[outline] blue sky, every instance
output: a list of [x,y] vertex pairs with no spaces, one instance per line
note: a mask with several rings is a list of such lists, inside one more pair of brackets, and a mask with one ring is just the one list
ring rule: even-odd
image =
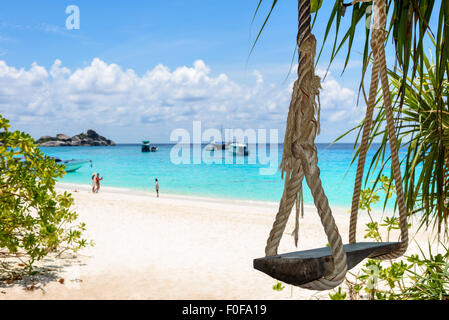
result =
[[[143,139],[150,139],[155,142],[168,142],[172,131],[177,128],[191,129],[193,120],[202,121],[203,128],[254,128],[279,129],[280,143],[282,139],[295,69],[287,79],[295,46],[297,25],[297,1],[289,0],[280,1],[253,52],[249,57],[250,49],[268,9],[268,0],[252,26],[251,22],[258,0],[233,1],[207,0],[129,1],[79,0],[72,1],[52,0],[31,1],[16,0],[0,2],[0,113],[10,119],[14,128],[27,131],[37,138],[41,135],[63,133],[73,135],[91,128],[119,143],[138,142]],[[322,98],[322,132],[317,141],[327,143],[359,122],[364,112],[364,104],[356,105],[357,91],[361,69],[360,46],[365,38],[362,28],[355,39],[356,46],[350,65],[342,77],[341,73],[344,56],[339,56],[323,83]],[[318,17],[314,31],[320,46],[330,9],[330,1],[326,1]],[[80,10],[80,30],[67,30],[65,25],[68,15],[65,11],[68,5],[77,5]],[[322,75],[327,65],[330,48],[328,44],[318,67],[318,74]]]

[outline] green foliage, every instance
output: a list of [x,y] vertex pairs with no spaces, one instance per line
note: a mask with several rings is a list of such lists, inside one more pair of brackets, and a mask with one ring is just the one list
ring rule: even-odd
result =
[[[387,2],[387,23],[386,27],[393,43],[399,68],[404,72],[401,82],[405,84],[407,75],[413,78],[417,75],[423,77],[422,70],[418,68],[423,65],[425,58],[424,38],[427,33],[435,34],[437,53],[435,69],[437,78],[440,82],[449,77],[449,67],[447,63],[449,59],[449,47],[445,43],[445,39],[449,39],[449,7],[446,1],[440,1],[440,6],[435,6],[435,0],[393,0]],[[357,32],[365,32],[364,52],[363,53],[364,71],[368,65],[370,48],[369,44],[371,32],[366,23],[371,17],[372,10],[371,3],[359,3],[352,5],[345,5],[342,0],[334,0],[334,6],[330,14],[321,51],[329,35],[334,35],[331,63],[336,57],[340,50],[347,44],[345,69],[349,61],[353,48],[353,41]],[[352,13],[350,19],[348,14],[342,19],[342,13],[346,6],[351,7]],[[432,17],[437,22],[434,26],[430,24]],[[344,37],[339,37],[339,33],[343,29]],[[404,97],[404,91],[400,90],[399,96]],[[402,99],[397,100],[402,104]],[[386,45],[391,42],[387,40]],[[356,31],[358,26],[360,31]]]
[[385,221],[379,225],[387,228],[388,233],[390,233],[391,230],[400,230],[400,225],[399,218],[397,217],[387,217],[383,220]]
[[317,12],[321,7],[323,2],[323,0],[312,0],[310,1],[311,3],[311,13]]
[[378,223],[376,222],[370,222],[366,224],[366,230],[365,228],[366,233],[364,237],[365,239],[369,238],[378,240],[381,238],[379,232]]
[[417,271],[409,270],[409,272],[414,281],[413,285],[409,287],[402,293],[402,297],[407,299],[430,300],[449,300],[449,251],[445,246],[446,254],[441,254],[433,255],[429,246],[429,256],[427,257],[423,254],[424,258],[420,259],[416,255],[409,258],[408,261],[421,270]]
[[283,286],[281,282],[278,282],[274,285],[273,285],[272,289],[276,291],[281,291],[286,287],[284,286]]
[[[449,300],[449,250],[443,245],[445,253],[433,255],[429,243],[429,256],[427,257],[421,249],[421,255],[411,255],[404,260],[388,261],[383,261],[368,259],[357,274],[350,273],[355,280],[350,281],[347,276],[348,291],[350,299],[367,299],[388,300],[397,299],[442,300]],[[400,229],[398,217],[385,217],[382,223],[372,221],[367,224],[365,237],[377,241],[383,241],[379,227],[386,229],[388,242],[392,230]],[[384,175],[381,180],[384,184],[373,192],[370,188],[365,190],[366,203],[359,202],[370,215],[370,201],[374,201],[375,197],[366,195],[371,194],[375,195],[380,191],[389,192],[395,188],[386,188],[386,185],[391,185],[391,180]],[[335,292],[328,295],[334,300],[341,300],[347,297],[340,286]]]
[[[449,199],[449,109],[448,105],[449,93],[449,83],[448,79],[440,80],[435,62],[431,61],[424,54],[422,66],[416,68],[422,76],[413,78],[407,77],[404,85],[401,72],[389,70],[389,76],[392,88],[391,94],[393,99],[399,99],[399,92],[404,89],[403,105],[397,104],[394,108],[396,129],[398,137],[398,146],[403,156],[400,160],[404,169],[403,182],[407,211],[411,213],[419,213],[421,218],[420,227],[432,225],[440,233],[447,235],[448,229],[449,206],[447,199]],[[389,165],[390,158],[388,154],[389,145],[386,127],[386,117],[383,107],[383,99],[380,95],[376,107],[378,111],[371,129],[369,143],[370,147],[376,140],[380,142],[369,166],[367,175],[371,177],[378,168],[383,169]],[[377,175],[374,185],[381,184],[387,193],[387,202],[394,191],[393,187]],[[365,123],[360,124],[343,135],[358,129],[358,135],[354,145],[355,149],[353,162],[358,155],[359,150],[357,146]],[[442,52],[436,51],[435,56],[440,56]]]
[[337,291],[333,293],[329,293],[329,298],[330,296],[331,300],[345,300],[347,296],[347,294],[343,292],[342,291],[340,287],[339,287]]
[[368,188],[364,190],[361,190],[360,202],[359,203],[359,208],[363,210],[367,210],[367,211],[371,212],[371,204],[375,204],[379,201],[380,197],[369,188]]
[[26,261],[22,260],[27,269],[31,271],[34,263],[44,257],[51,252],[62,252],[68,250],[76,251],[88,244],[86,240],[82,238],[82,233],[85,229],[85,223],[74,224],[78,215],[70,209],[74,201],[70,193],[58,194],[55,190],[55,181],[65,174],[63,166],[57,165],[54,160],[40,152],[31,136],[19,131],[9,131],[9,121],[0,115],[0,236],[0,249],[6,249],[9,254],[14,255],[18,254],[27,256]]
[[408,257],[406,261],[386,262],[382,262],[375,260],[369,260],[364,266],[356,277],[356,283],[358,290],[358,298],[362,297],[360,293],[360,287],[371,299],[384,300],[391,299],[400,300],[408,299],[419,300],[449,300],[449,251],[445,248],[446,253],[433,255],[429,246],[429,255],[427,258],[422,251],[422,257],[415,255]]
[[[391,37],[395,51],[398,65],[404,73],[401,82],[405,83],[408,74],[413,79],[417,73],[420,78],[423,74],[419,67],[423,65],[425,58],[425,52],[424,39],[426,34],[430,33],[435,36],[438,55],[436,55],[435,71],[437,79],[441,82],[449,77],[449,66],[447,62],[449,58],[449,47],[445,39],[449,39],[449,7],[446,0],[440,1],[440,6],[435,6],[435,0],[392,0],[387,2],[387,18],[386,27],[389,32],[387,37]],[[346,43],[347,47],[343,72],[346,68],[352,52],[355,37],[361,30],[365,35],[363,55],[363,74],[369,63],[370,38],[371,32],[366,23],[371,19],[372,9],[372,3],[357,3],[353,5],[349,2],[345,4],[343,0],[335,0],[330,12],[318,60],[321,55],[325,44],[329,36],[334,37],[329,65],[334,61]],[[252,47],[252,51],[276,5],[278,0],[272,0],[271,7]],[[316,13],[321,9],[322,0],[310,0],[311,8],[311,13]],[[254,16],[256,15],[263,1],[259,0]],[[404,91],[400,89],[400,97],[404,97]],[[436,25],[430,25],[432,20],[437,21]],[[350,6],[351,12],[345,13]],[[359,83],[363,84],[363,75]],[[403,99],[398,99],[401,105]],[[340,35],[343,30],[343,36]]]
[[[257,42],[261,35],[263,30],[271,15],[276,5],[277,1],[278,0],[273,0],[271,6],[270,10],[265,19],[253,44],[251,48],[250,55],[254,49]],[[253,16],[252,22],[254,22],[255,17],[256,17],[261,5],[263,1],[264,0],[259,0],[259,1]]]
[[[260,28],[255,40],[252,46],[250,52],[250,56],[253,51],[257,42],[259,39],[262,33],[278,2],[278,0],[271,0],[270,10],[269,11],[265,17],[264,21],[261,27]],[[315,18],[316,20],[316,15],[317,13],[320,9],[323,3],[323,0],[310,0],[310,14],[315,13]],[[262,4],[264,1],[263,0],[259,0],[252,19],[252,23],[253,23],[260,9]],[[295,47],[295,51],[296,53],[296,49]]]
[[[435,0],[387,0],[387,21],[388,37],[392,37],[398,69],[397,73],[389,71],[393,87],[392,96],[395,102],[395,110],[399,147],[409,149],[402,161],[405,165],[404,186],[408,212],[424,211],[422,225],[435,224],[439,233],[448,231],[449,209],[448,203],[449,193],[449,113],[448,103],[449,95],[449,47],[446,42],[449,37],[449,7],[446,1],[440,1],[440,6],[436,5]],[[329,36],[334,35],[330,64],[346,43],[348,45],[344,69],[349,61],[357,28],[361,25],[365,34],[365,42],[363,56],[363,75],[366,71],[370,60],[370,41],[371,29],[367,27],[367,21],[371,20],[372,3],[345,3],[341,0],[334,0],[334,4],[329,16],[319,57]],[[375,139],[382,138],[381,145],[373,158],[369,171],[373,173],[380,165],[383,170],[389,160],[385,152],[388,145],[388,134],[385,128],[386,117],[381,98],[378,98],[378,113],[371,131],[369,146]],[[271,7],[252,47],[252,51],[276,5],[278,0],[272,0]],[[433,56],[435,60],[430,63],[425,53],[424,46],[433,43]],[[310,0],[311,12],[315,12],[315,19],[321,6],[321,0]],[[343,136],[357,128],[360,130],[354,145],[356,149],[364,123],[346,133]],[[347,7],[351,7],[352,13],[350,20],[344,17]],[[256,17],[263,0],[259,0],[253,17]],[[435,26],[430,24],[432,16],[437,18]],[[364,77],[362,75],[359,88],[363,88]],[[390,198],[393,191],[387,192],[386,202]],[[339,32],[344,28],[344,36],[340,37]],[[431,40],[427,42],[426,34]],[[358,156],[358,149],[354,156]]]

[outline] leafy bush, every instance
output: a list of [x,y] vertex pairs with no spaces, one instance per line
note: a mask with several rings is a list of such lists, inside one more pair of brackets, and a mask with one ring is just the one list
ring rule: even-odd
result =
[[[35,262],[41,259],[51,252],[62,252],[68,250],[76,251],[86,246],[88,242],[82,238],[82,233],[85,229],[84,223],[76,224],[77,214],[71,210],[73,199],[70,193],[58,194],[55,190],[56,179],[61,177],[65,174],[63,166],[57,165],[54,160],[41,152],[30,135],[19,131],[9,131],[9,121],[0,115],[0,251],[6,249],[6,255],[19,257],[23,261],[23,265],[31,272]],[[6,264],[0,265],[0,271],[5,270]]]
[[408,259],[411,263],[419,269],[418,271],[411,270],[407,270],[414,282],[411,286],[405,289],[401,296],[403,298],[409,299],[430,300],[449,300],[449,249],[443,246],[446,250],[445,254],[441,254],[433,255],[431,250],[429,247],[429,255],[427,258],[421,250],[423,257],[420,259],[417,255],[413,256]]
[[283,286],[281,282],[278,282],[274,285],[273,285],[272,289],[276,291],[281,291],[286,287],[284,286]]
[[[346,284],[348,288],[348,294],[342,291],[342,286],[328,295],[334,300],[344,300],[348,295],[350,299],[376,299],[380,300],[395,299],[445,300],[449,299],[449,250],[443,245],[445,253],[433,255],[430,244],[428,258],[421,249],[421,255],[411,255],[404,260],[388,261],[383,261],[368,259],[357,275],[349,271],[348,273],[354,281],[346,277]],[[390,189],[394,192],[394,188],[390,188],[391,182],[387,177],[382,176],[382,187],[374,190],[366,189],[361,194],[360,208],[366,210],[372,220],[366,226],[366,232],[365,237],[377,241],[383,241],[379,227],[386,229],[387,237],[385,241],[389,241],[391,230],[400,229],[398,217],[385,218],[382,223],[374,222],[371,216],[371,204],[376,202],[379,198],[376,194],[382,190],[387,193],[387,197],[391,197]]]

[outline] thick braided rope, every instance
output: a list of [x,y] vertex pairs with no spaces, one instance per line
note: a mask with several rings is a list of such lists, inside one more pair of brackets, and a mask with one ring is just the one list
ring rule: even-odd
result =
[[318,167],[318,162],[317,151],[314,143],[316,131],[315,124],[313,120],[314,114],[313,110],[309,108],[304,110],[301,129],[301,134],[299,139],[295,143],[294,153],[300,160],[305,173],[305,178],[313,196],[315,205],[320,216],[321,221],[330,244],[334,260],[334,270],[330,275],[309,283],[299,286],[303,288],[317,290],[327,290],[338,286],[344,279],[347,269],[346,255],[344,251],[343,244],[329,206],[328,200],[324,193],[320,178],[320,171]]
[[[388,134],[390,143],[392,167],[395,184],[398,203],[401,233],[401,240],[400,247],[394,252],[377,257],[378,260],[393,259],[401,256],[406,252],[408,245],[408,229],[407,218],[399,160],[391,100],[386,63],[384,44],[385,40],[386,14],[386,5],[385,0],[374,0],[374,4],[375,8],[374,27],[371,44],[374,57],[374,64],[372,74],[370,89],[370,94],[361,145],[352,205],[350,227],[350,242],[355,242],[355,237],[358,206],[364,165],[367,151],[368,137],[372,121],[372,114],[374,107],[379,75],[380,75],[384,100]],[[354,0],[353,4],[357,2],[371,2],[366,0]]]
[[293,205],[301,188],[304,172],[307,183],[312,192],[317,209],[330,244],[334,260],[334,269],[331,275],[301,286],[308,289],[321,290],[327,290],[338,286],[344,279],[347,268],[346,256],[340,236],[329,206],[327,198],[324,193],[319,175],[317,152],[314,142],[318,126],[315,116],[317,107],[314,98],[319,95],[320,79],[314,73],[314,60],[316,48],[316,40],[310,32],[310,2],[306,0],[299,0],[299,29],[298,36],[299,56],[298,79],[295,83],[287,121],[286,134],[284,140],[284,147],[283,160],[281,166],[283,173],[286,173],[284,191],[279,210],[267,241],[266,256],[276,255],[280,240]]
[[280,202],[280,206],[277,214],[271,231],[266,245],[265,252],[266,256],[270,256],[277,255],[277,250],[288,220],[290,214],[294,204],[302,182],[304,175],[299,161],[296,161],[295,166],[291,175],[285,177],[285,181],[284,190],[282,198]]
[[294,84],[287,120],[286,129],[284,139],[282,161],[280,167],[282,171],[282,177],[285,178],[284,191],[280,203],[279,209],[269,236],[265,250],[265,254],[268,256],[276,255],[280,241],[284,232],[290,213],[302,184],[304,174],[299,161],[292,156],[293,138],[299,134],[297,126],[297,117],[299,117],[299,111],[302,97],[300,87],[306,72],[309,67],[306,60],[306,55],[301,53],[301,48],[303,45],[305,37],[311,33],[310,24],[311,20],[310,11],[310,3],[306,0],[298,0],[298,31],[297,38],[299,58],[299,63],[297,72],[298,78]]
[[385,110],[390,146],[391,160],[393,172],[393,176],[395,181],[396,192],[399,212],[399,216],[401,232],[401,238],[400,247],[395,251],[390,254],[386,254],[375,259],[393,259],[401,256],[406,252],[408,245],[408,230],[407,213],[405,203],[403,187],[398,152],[397,139],[395,133],[395,129],[393,115],[393,111],[389,86],[385,55],[385,51],[381,49],[380,56],[380,60],[381,66],[380,75],[385,106]]
[[379,59],[377,58],[378,46],[376,45],[380,40],[382,30],[374,30],[372,35],[371,44],[374,58],[375,58],[371,76],[371,80],[368,103],[365,118],[361,144],[359,150],[359,156],[352,202],[349,235],[349,243],[356,243],[356,233],[357,217],[359,206],[360,196],[366,158],[368,147],[369,136],[372,124],[373,113],[376,99],[379,79],[379,72],[380,68]]

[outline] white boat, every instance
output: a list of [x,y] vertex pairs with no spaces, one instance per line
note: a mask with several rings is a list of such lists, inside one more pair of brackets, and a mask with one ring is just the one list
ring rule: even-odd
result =
[[65,171],[68,172],[73,172],[77,170],[83,166],[87,163],[90,163],[92,168],[92,161],[90,160],[70,159],[72,160],[61,160],[60,158],[54,157],[55,162],[60,165],[62,165],[65,167]]
[[249,153],[248,146],[245,144],[243,143],[233,142],[231,143],[226,145],[226,149],[227,151],[239,156],[245,156],[249,155]]
[[214,145],[215,150],[225,150],[230,143],[231,142],[227,142],[227,144],[224,140],[225,137],[223,133],[223,126],[221,126],[221,133],[222,141],[220,142],[215,142],[211,143]]
[[229,145],[229,143],[222,142],[216,143],[218,142],[212,142],[205,146],[205,150],[207,151],[211,151],[224,150],[226,149],[227,145]]
[[217,143],[213,143],[215,150],[225,150],[229,144],[230,143],[226,143],[222,141],[223,142]]
[[215,145],[214,143],[210,143],[204,147],[204,150],[209,151],[214,151],[216,150]]

